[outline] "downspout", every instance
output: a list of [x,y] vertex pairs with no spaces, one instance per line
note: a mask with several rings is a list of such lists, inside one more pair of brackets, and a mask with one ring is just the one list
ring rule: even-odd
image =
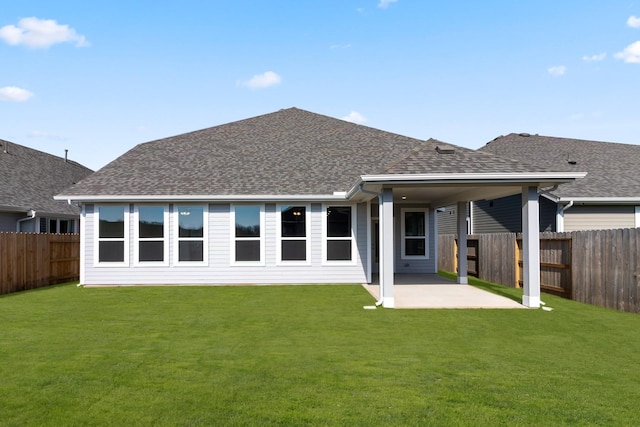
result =
[[25,218],[18,219],[16,223],[16,232],[20,232],[20,225],[22,222],[34,219],[36,215],[36,211],[32,209],[30,209],[27,213],[28,216]]
[[[382,206],[382,194],[374,191],[365,189],[364,187],[364,183],[359,183],[359,191],[360,191],[366,194],[370,194],[376,196],[378,199],[379,209],[379,213]],[[375,307],[381,306],[383,302],[383,290],[384,288],[381,283],[379,283],[379,296],[379,300],[375,302]],[[380,282],[380,278],[380,273],[378,273],[379,277],[379,282]]]

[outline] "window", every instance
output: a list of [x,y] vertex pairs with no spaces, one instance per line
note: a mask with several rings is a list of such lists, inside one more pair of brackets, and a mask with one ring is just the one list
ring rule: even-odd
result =
[[278,260],[282,262],[288,262],[301,263],[309,260],[309,222],[306,217],[309,211],[308,206],[279,206],[278,213]]
[[426,209],[401,209],[402,217],[401,221],[402,235],[402,258],[428,258],[427,232],[428,224],[427,225],[428,213]]
[[97,260],[99,265],[125,266],[128,265],[128,209],[124,206],[98,206],[96,219],[98,232],[97,247]]
[[333,261],[354,261],[354,254],[355,240],[353,230],[355,225],[351,206],[326,206],[325,233],[325,260],[330,262]]
[[205,254],[207,254],[207,234],[206,219],[207,209],[203,206],[198,206],[176,205],[175,209],[176,239],[177,264],[199,264],[206,265],[207,261]]
[[46,218],[39,218],[39,232],[42,233],[62,233],[60,234],[75,233],[75,220],[56,219]]
[[253,263],[262,265],[264,258],[264,242],[263,238],[264,220],[264,207],[259,205],[236,205],[232,207],[232,263]]
[[166,217],[167,213],[167,209],[163,206],[137,206],[135,213],[136,228],[135,229],[136,253],[135,257],[136,263],[149,263],[166,265],[168,259],[167,230],[168,222]]

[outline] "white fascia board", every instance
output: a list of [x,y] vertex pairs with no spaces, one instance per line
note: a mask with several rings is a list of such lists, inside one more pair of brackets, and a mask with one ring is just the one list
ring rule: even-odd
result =
[[401,182],[412,183],[429,182],[446,183],[453,182],[476,183],[481,183],[497,181],[510,182],[536,182],[540,181],[547,182],[567,182],[586,177],[587,172],[538,172],[536,173],[450,173],[428,174],[394,174],[372,175],[365,175],[361,176],[361,181],[367,183]]
[[632,205],[636,204],[640,206],[640,196],[638,197],[560,197],[559,200],[560,203],[567,203],[571,202],[583,204],[609,204]]
[[328,201],[345,201],[345,193],[339,193],[331,195],[118,195],[114,196],[82,195],[70,196],[62,195],[54,196],[55,200],[86,202],[161,202],[165,203],[170,202],[182,201],[195,202],[266,202],[295,201],[321,202]]

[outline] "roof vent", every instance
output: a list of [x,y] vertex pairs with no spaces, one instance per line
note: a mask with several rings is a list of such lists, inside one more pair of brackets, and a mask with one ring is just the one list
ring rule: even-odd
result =
[[567,160],[568,163],[572,165],[576,165],[577,163],[577,161],[573,160]]
[[524,137],[529,137],[532,136],[528,133],[519,133],[519,136]]
[[455,149],[450,147],[445,148],[438,146],[436,146],[436,151],[440,154],[453,154],[455,153]]

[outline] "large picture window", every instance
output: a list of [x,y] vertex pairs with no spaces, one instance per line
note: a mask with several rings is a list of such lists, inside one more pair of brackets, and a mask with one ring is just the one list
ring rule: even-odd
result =
[[334,261],[354,261],[354,253],[355,240],[353,231],[354,229],[354,220],[351,206],[328,206],[326,209],[325,234],[325,260],[329,262]]
[[207,210],[205,206],[183,205],[175,205],[176,242],[177,264],[207,264]]
[[146,264],[166,264],[168,260],[167,229],[168,225],[167,216],[167,210],[165,206],[137,206],[135,213],[136,225],[136,250],[135,259],[137,263]]
[[97,260],[99,265],[124,266],[128,265],[128,208],[125,206],[105,206],[97,206],[96,218],[97,220]]
[[278,234],[279,238],[278,249],[278,260],[284,262],[301,263],[309,260],[309,221],[307,217],[309,210],[307,206],[279,206],[278,215]]
[[233,205],[232,210],[232,257],[232,263],[251,263],[262,264],[264,259],[264,207],[260,205]]
[[426,209],[401,209],[402,217],[401,222],[402,234],[402,258],[428,258],[428,239],[427,241],[428,214]]

